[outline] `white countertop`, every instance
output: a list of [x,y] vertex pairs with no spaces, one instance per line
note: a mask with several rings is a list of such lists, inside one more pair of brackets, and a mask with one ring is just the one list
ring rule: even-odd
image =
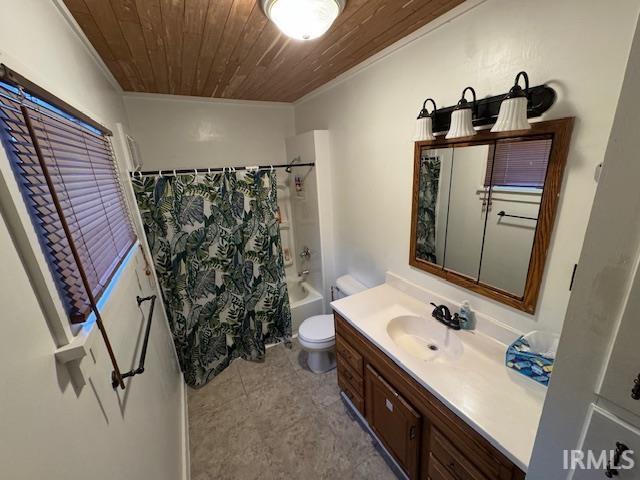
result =
[[392,318],[404,315],[416,315],[435,322],[431,315],[433,307],[394,287],[388,283],[331,303],[332,307],[361,333],[383,351],[398,365],[526,473],[530,459],[546,392],[545,387],[505,366],[504,359],[507,346],[493,338],[477,331],[449,331],[460,339],[463,345],[463,353],[453,360],[444,357],[428,361],[419,359],[399,348],[387,333],[387,324]]

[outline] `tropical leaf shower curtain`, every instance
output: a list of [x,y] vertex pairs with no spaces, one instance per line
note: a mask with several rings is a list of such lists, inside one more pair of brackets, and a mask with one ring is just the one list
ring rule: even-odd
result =
[[419,176],[420,175],[418,206],[418,216],[416,237],[416,254],[418,258],[437,264],[436,251],[436,210],[438,197],[439,181],[441,166],[441,161],[438,157],[428,156],[421,159]]
[[133,178],[134,189],[160,283],[175,344],[187,385],[201,387],[225,368],[236,357],[257,361],[265,356],[265,344],[282,340],[289,341],[291,333],[291,317],[278,224],[276,219],[277,203],[276,176],[270,171],[220,173],[202,176],[190,175]]

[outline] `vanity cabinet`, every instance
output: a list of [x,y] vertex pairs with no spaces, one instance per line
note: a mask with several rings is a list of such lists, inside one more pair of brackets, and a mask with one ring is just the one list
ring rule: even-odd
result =
[[371,428],[408,474],[410,478],[418,478],[419,456],[419,440],[421,429],[422,417],[392,386],[368,364],[365,372],[366,390],[365,394],[366,402],[366,418]]
[[338,314],[334,312],[336,331],[337,369],[339,386],[410,479],[433,480],[522,480],[525,476],[523,472],[479,434],[458,417]]

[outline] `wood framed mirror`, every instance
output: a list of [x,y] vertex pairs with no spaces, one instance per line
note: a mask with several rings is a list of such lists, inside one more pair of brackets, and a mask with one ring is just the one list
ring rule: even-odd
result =
[[535,312],[554,223],[570,141],[574,118],[569,118],[533,123],[530,130],[492,133],[488,130],[479,131],[475,136],[448,140],[441,136],[434,140],[415,143],[410,254],[410,265],[492,299],[531,314]]

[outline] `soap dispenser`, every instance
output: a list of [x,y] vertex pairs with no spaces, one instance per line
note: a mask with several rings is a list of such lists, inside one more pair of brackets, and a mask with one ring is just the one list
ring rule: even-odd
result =
[[469,302],[466,300],[462,302],[459,312],[460,324],[461,329],[467,330],[471,330],[475,329],[475,317],[474,313],[471,309]]

